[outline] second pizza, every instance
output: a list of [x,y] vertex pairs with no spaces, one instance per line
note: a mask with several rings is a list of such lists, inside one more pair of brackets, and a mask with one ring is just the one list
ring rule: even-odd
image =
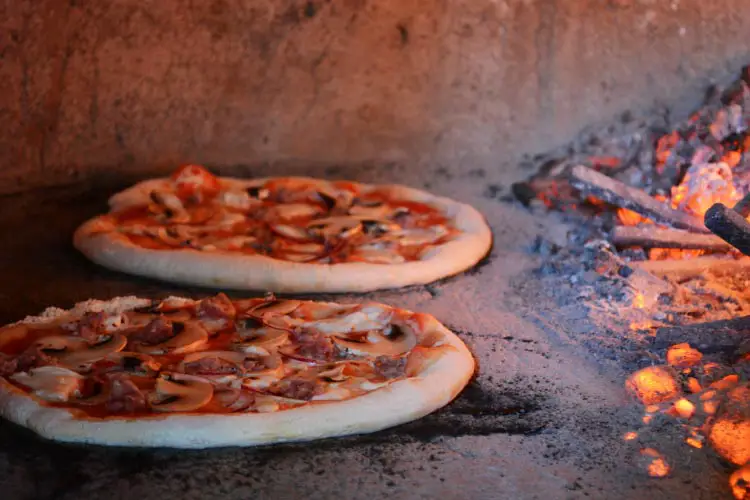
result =
[[184,165],[170,177],[146,180],[109,198],[109,213],[88,220],[75,232],[74,245],[94,262],[112,269],[177,283],[234,289],[261,289],[279,292],[360,292],[428,283],[463,271],[477,263],[491,248],[491,232],[481,214],[471,206],[402,185],[375,185],[297,177],[242,179],[215,176],[200,165]]

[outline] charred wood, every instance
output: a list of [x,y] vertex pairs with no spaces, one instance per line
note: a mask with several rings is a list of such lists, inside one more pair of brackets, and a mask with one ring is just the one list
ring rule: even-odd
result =
[[693,233],[677,229],[661,228],[654,226],[616,226],[611,235],[611,242],[618,247],[639,246],[649,248],[702,249],[716,251],[727,251],[733,248],[729,243],[714,235]]
[[580,191],[598,198],[607,203],[631,210],[658,223],[662,223],[676,228],[689,230],[698,233],[709,233],[701,220],[685,212],[675,210],[663,203],[655,199],[642,190],[634,188],[584,166],[579,165],[570,169],[571,185]]
[[665,348],[675,344],[686,342],[704,353],[721,352],[729,352],[747,348],[750,344],[750,315],[728,320],[714,321],[683,326],[665,327],[657,329],[653,344],[656,348]]
[[[750,255],[750,224],[741,213],[720,203],[716,203],[705,213],[705,225],[715,234],[736,248],[745,255]],[[743,199],[739,204],[742,211],[746,210]]]
[[711,272],[717,274],[729,272],[741,272],[750,270],[750,258],[745,258],[737,259],[730,257],[703,256],[690,259],[651,260],[635,262],[631,262],[630,266],[636,269],[640,269],[651,273],[658,276],[667,276],[673,279],[685,278],[698,275],[705,272]]

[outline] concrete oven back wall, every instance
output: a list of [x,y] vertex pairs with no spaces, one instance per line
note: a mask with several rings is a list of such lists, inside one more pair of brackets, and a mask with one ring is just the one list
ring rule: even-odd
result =
[[282,174],[298,163],[313,169],[336,163],[350,177],[360,165],[396,162],[410,168],[489,169],[510,180],[520,175],[512,164],[521,154],[539,152],[568,141],[584,126],[609,120],[626,110],[642,111],[659,100],[683,114],[698,102],[709,81],[727,82],[750,58],[750,2],[746,0],[417,0],[13,0],[0,3],[0,192],[89,178],[163,172],[180,162],[202,162],[224,171],[261,164]]

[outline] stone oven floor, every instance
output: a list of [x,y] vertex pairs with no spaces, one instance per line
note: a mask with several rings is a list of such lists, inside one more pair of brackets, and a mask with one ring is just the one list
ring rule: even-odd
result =
[[[559,309],[543,291],[543,282],[532,273],[539,259],[529,251],[536,236],[561,230],[557,219],[537,216],[501,198],[495,175],[480,170],[459,175],[440,169],[421,177],[393,168],[362,170],[358,181],[399,181],[472,203],[485,214],[496,235],[491,255],[472,271],[431,285],[354,296],[325,297],[348,301],[366,298],[430,313],[459,333],[479,359],[479,375],[453,404],[419,421],[370,435],[253,449],[223,449],[203,451],[137,450],[60,445],[44,441],[4,421],[0,423],[0,490],[4,499],[131,498],[146,500],[176,497],[191,498],[384,498],[567,499],[582,498],[637,499],[729,498],[725,479],[704,452],[686,447],[666,429],[656,447],[662,451],[675,450],[672,476],[660,480],[648,478],[637,463],[638,448],[620,439],[643,415],[622,390],[627,368],[574,340],[578,331],[597,327],[575,308]],[[52,305],[68,307],[80,300],[129,294],[156,297],[174,293],[211,294],[210,290],[187,289],[107,271],[88,262],[69,244],[73,229],[86,218],[105,209],[108,192],[123,185],[109,181],[105,190],[81,184],[0,198],[0,228],[4,235],[0,256],[0,323],[15,321]],[[310,175],[346,176],[332,169]]]

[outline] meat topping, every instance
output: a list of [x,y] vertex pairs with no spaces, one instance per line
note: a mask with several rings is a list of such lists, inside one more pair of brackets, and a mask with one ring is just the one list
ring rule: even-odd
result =
[[314,381],[299,379],[287,379],[279,382],[270,392],[276,395],[292,399],[305,400],[309,400],[318,392],[318,388]]
[[236,314],[236,311],[234,306],[230,299],[224,294],[220,292],[217,296],[201,300],[197,308],[197,316],[202,319],[227,319],[234,318]]
[[164,318],[160,317],[151,321],[140,330],[131,336],[130,338],[147,345],[154,345],[159,344],[168,340],[184,329],[184,323],[172,322]]
[[17,370],[18,366],[18,360],[11,357],[0,352],[0,377],[6,377],[11,375]]
[[205,357],[193,362],[185,364],[184,370],[186,374],[197,374],[212,375],[233,374],[239,372],[239,367],[235,364],[223,359],[216,357]]
[[109,398],[106,403],[107,410],[116,413],[135,413],[146,408],[146,400],[145,396],[135,384],[125,376],[112,376],[110,379],[111,382]]
[[103,329],[106,318],[106,314],[103,312],[88,312],[83,315],[79,321],[77,330],[76,331],[77,335],[86,340],[92,342],[96,340],[99,334]]
[[47,365],[56,365],[57,363],[54,357],[48,355],[38,347],[31,347],[16,358],[17,364],[17,371],[28,371],[29,369]]
[[406,361],[406,357],[400,357],[396,358],[387,356],[380,356],[374,360],[374,366],[377,372],[387,379],[398,378],[405,375]]
[[319,361],[330,361],[337,357],[337,351],[333,343],[327,336],[320,334],[309,334],[300,338],[297,345],[296,354],[302,357]]

